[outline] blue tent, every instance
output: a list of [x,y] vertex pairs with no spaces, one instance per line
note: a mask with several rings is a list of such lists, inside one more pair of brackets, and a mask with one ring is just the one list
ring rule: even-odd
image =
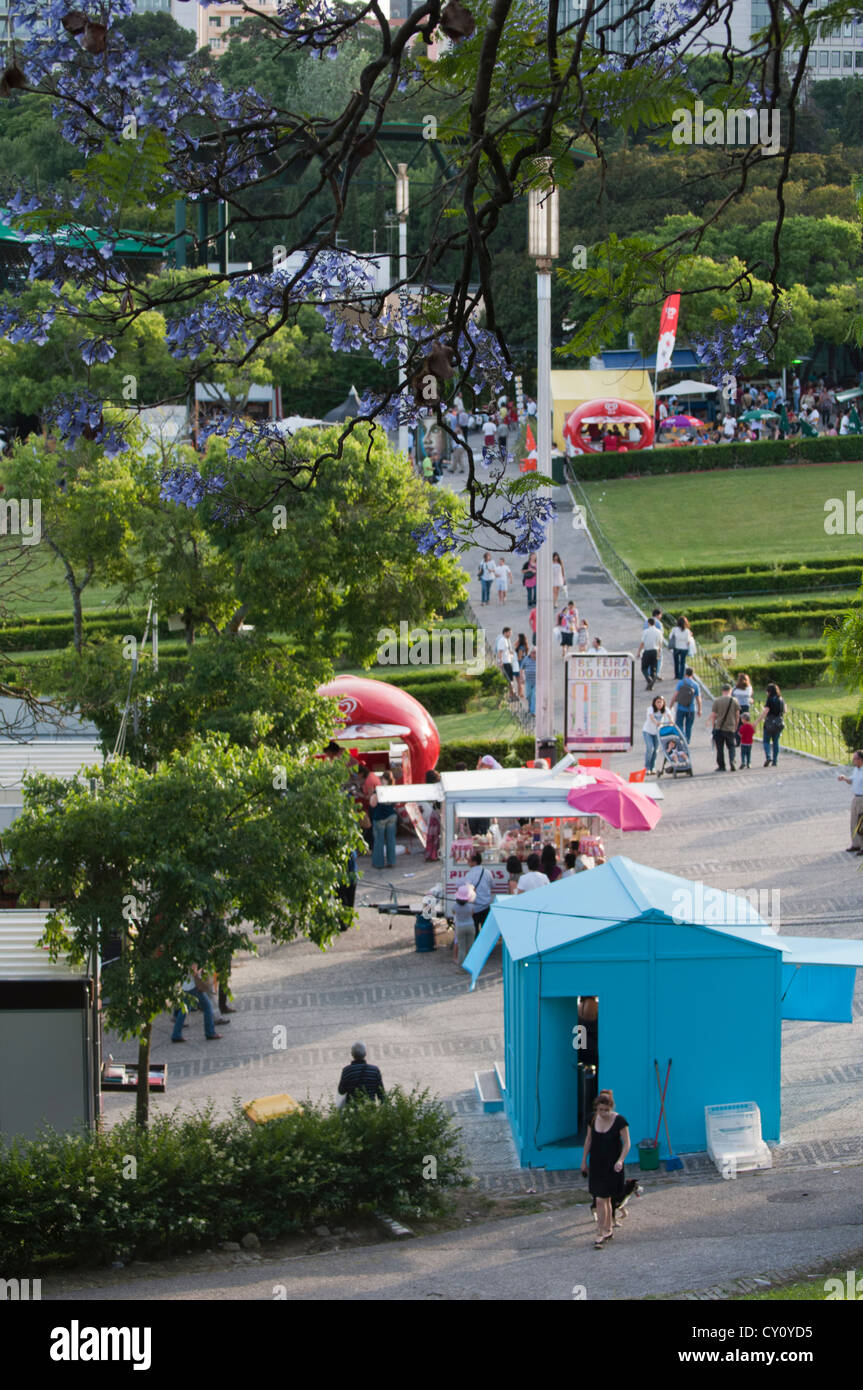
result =
[[704,1107],[710,1105],[753,1100],[760,1107],[764,1140],[780,1140],[782,1019],[851,1021],[856,967],[863,965],[863,941],[779,936],[746,898],[617,858],[600,867],[522,895],[498,898],[464,964],[474,984],[499,938],[503,941],[504,1030],[503,1100],[523,1166],[566,1169],[580,1166],[588,1101],[596,1087],[614,1089],[617,1108],[629,1120],[632,1144],[655,1133],[659,1107],[653,1059],[658,1059],[663,1077],[668,1059],[674,1059],[666,1109],[678,1152],[702,1152],[706,1145]]

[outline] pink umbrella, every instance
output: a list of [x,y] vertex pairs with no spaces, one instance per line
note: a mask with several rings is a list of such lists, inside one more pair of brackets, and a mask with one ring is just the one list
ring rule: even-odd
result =
[[568,793],[567,801],[574,808],[585,813],[598,815],[614,827],[623,831],[650,830],[657,824],[661,816],[661,811],[657,805],[642,793],[627,785],[617,786],[604,782],[579,789],[574,788]]

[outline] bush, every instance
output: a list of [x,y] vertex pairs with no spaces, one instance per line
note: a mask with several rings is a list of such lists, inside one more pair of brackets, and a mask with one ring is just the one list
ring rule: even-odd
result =
[[755,468],[811,462],[863,461],[863,437],[837,437],[803,438],[725,445],[662,447],[651,450],[578,456],[569,462],[579,482],[606,480],[629,476],[652,476],[672,473],[714,471],[735,468]]
[[481,688],[466,680],[444,678],[415,685],[406,685],[401,688],[420,702],[432,716],[444,714],[465,712],[474,696],[481,693]]
[[766,687],[768,682],[774,681],[782,688],[788,686],[813,686],[819,683],[821,677],[827,669],[828,663],[826,658],[821,660],[802,661],[779,660],[769,663],[740,666],[740,670],[746,670],[754,687]]
[[[73,621],[68,614],[46,614],[27,619],[21,622],[0,627],[0,651],[9,653],[55,649],[70,645],[74,638]],[[112,611],[84,612],[83,623],[85,638],[89,640],[98,636],[124,636],[130,633],[140,638],[143,630],[143,619]],[[159,622],[159,636],[166,638],[177,635],[168,632],[167,623]]]
[[796,661],[821,660],[825,659],[825,651],[823,646],[819,644],[797,647],[778,647],[769,654],[772,661]]
[[767,594],[779,592],[805,592],[811,589],[826,588],[858,589],[861,583],[861,569],[857,566],[844,565],[837,568],[805,567],[792,571],[759,570],[753,569],[743,573],[726,573],[704,576],[700,574],[678,575],[672,578],[652,581],[650,587],[655,597],[682,605],[691,598],[706,597],[714,594],[723,597],[738,594]]
[[840,725],[843,738],[849,751],[853,751],[863,747],[863,714],[847,714],[840,716]]
[[[863,566],[863,556],[841,556],[830,558],[818,557],[814,559],[793,561],[775,561],[771,568],[777,572],[790,572],[811,567],[828,570],[851,566]],[[700,576],[705,576],[747,573],[759,567],[750,562],[734,562],[712,565],[699,565],[698,572]],[[654,579],[665,580],[687,575],[692,572],[685,567],[638,571],[638,577],[649,586],[649,582]]]
[[836,608],[814,613],[808,610],[791,611],[783,614],[768,614],[761,619],[760,626],[765,633],[778,636],[821,635],[826,627],[836,627],[841,624],[846,610]]
[[[531,735],[522,735],[511,740],[493,739],[478,739],[447,742],[442,746],[436,766],[439,771],[453,771],[458,763],[465,763],[469,771],[474,769],[480,756],[489,754],[505,765],[514,753],[518,765],[522,765],[535,757],[535,738]],[[562,739],[558,738],[558,758],[563,757]]]
[[[395,1216],[418,1216],[442,1210],[448,1190],[468,1183],[458,1132],[441,1103],[420,1090],[408,1094],[394,1086],[383,1104],[356,1102],[343,1112],[315,1105],[263,1125],[251,1126],[239,1108],[229,1120],[216,1120],[211,1106],[194,1116],[160,1115],[142,1133],[130,1118],[104,1134],[64,1135],[48,1132],[31,1143],[16,1142],[0,1152],[0,1267],[27,1275],[54,1267],[105,1264],[117,1259],[151,1258],[256,1233],[265,1240],[379,1209]],[[426,1177],[428,1157],[436,1161],[436,1180]],[[136,1160],[137,1176],[130,1176],[129,1156]]]

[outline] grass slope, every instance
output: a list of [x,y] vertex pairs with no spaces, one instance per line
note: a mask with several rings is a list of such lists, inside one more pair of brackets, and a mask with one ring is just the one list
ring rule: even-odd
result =
[[585,484],[585,489],[598,520],[611,543],[635,570],[655,568],[664,563],[673,568],[737,561],[768,561],[860,554],[863,543],[863,533],[835,536],[825,533],[825,503],[855,490],[863,500],[863,463],[790,466],[642,478],[628,478]]

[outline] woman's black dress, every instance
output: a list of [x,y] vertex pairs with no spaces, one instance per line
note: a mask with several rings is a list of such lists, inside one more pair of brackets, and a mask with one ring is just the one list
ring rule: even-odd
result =
[[588,1157],[589,1171],[589,1190],[592,1196],[607,1198],[623,1195],[625,1176],[623,1168],[619,1173],[614,1171],[614,1165],[620,1158],[622,1146],[621,1131],[627,1127],[627,1121],[622,1115],[617,1114],[610,1129],[605,1132],[598,1132],[591,1121],[591,1143]]

